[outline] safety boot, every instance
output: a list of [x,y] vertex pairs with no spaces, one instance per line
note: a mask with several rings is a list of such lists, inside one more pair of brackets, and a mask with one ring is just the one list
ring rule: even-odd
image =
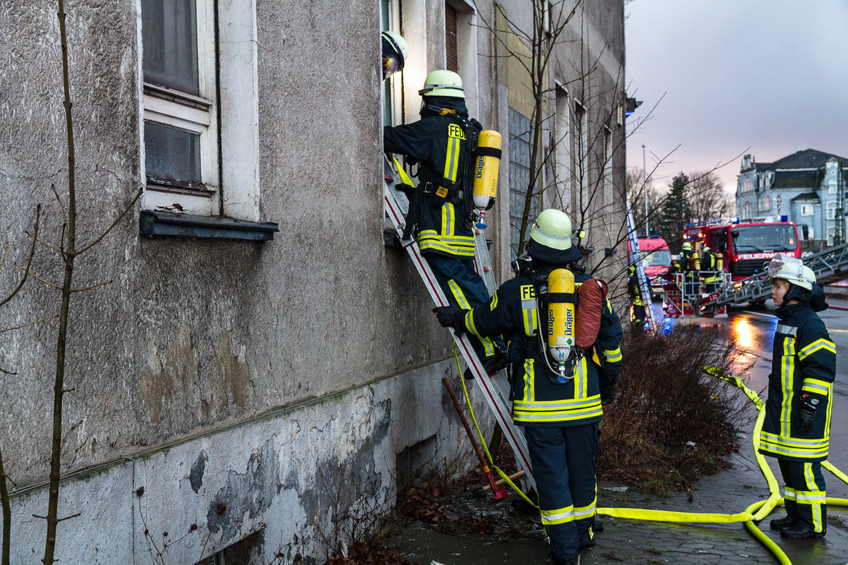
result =
[[557,565],[579,565],[579,554],[575,554],[570,557],[565,559],[561,559],[553,558],[554,564]]
[[796,523],[798,524],[781,529],[781,537],[793,539],[818,538],[824,537],[826,533],[826,529],[820,532],[816,532],[807,528],[802,523]]
[[787,515],[786,517],[778,519],[774,519],[770,521],[770,528],[778,530],[789,527],[793,526],[799,522],[799,518]]

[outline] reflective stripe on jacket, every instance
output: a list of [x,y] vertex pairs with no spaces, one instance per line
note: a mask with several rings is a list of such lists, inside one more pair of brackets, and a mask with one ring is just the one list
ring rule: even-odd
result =
[[[572,380],[565,384],[555,384],[550,380],[544,360],[526,350],[522,350],[522,357],[514,366],[512,389],[514,404],[514,419],[517,424],[530,427],[581,425],[600,421],[603,416],[601,394],[604,387],[612,387],[613,395],[622,357],[619,345],[622,335],[621,324],[607,299],[604,305],[599,335],[593,348],[584,351],[584,356],[574,368]],[[466,314],[464,325],[469,332],[479,337],[502,335],[507,339],[522,340],[524,336],[532,340],[538,340],[539,322],[535,289],[529,277],[519,276],[501,285],[487,305],[473,310]],[[585,275],[578,275],[575,282],[580,283],[591,278]],[[543,327],[546,327],[547,311],[542,316]]]
[[[804,461],[821,461],[827,459],[833,399],[833,384],[835,377],[836,349],[823,322],[806,303],[780,307],[775,313],[781,318],[774,336],[772,372],[769,376],[769,387],[766,405],[766,415],[760,439],[760,452],[777,458]],[[800,396],[805,393],[814,394],[826,399],[817,409],[814,425],[808,433],[801,435],[797,431],[800,414]]]
[[437,115],[424,118],[414,123],[394,127],[384,126],[384,150],[389,153],[408,155],[419,161],[419,188],[430,182],[429,193],[424,196],[418,228],[417,241],[422,252],[469,258],[474,256],[475,242],[470,218],[464,216],[452,202],[454,192],[443,185],[453,183],[461,187],[466,171],[467,138],[457,119],[449,115]]

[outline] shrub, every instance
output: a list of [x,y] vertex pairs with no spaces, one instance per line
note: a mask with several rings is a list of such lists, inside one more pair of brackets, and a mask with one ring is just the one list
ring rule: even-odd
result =
[[630,334],[622,342],[623,361],[616,400],[606,413],[601,428],[601,442],[597,460],[600,477],[639,484],[649,491],[662,491],[669,488],[684,488],[700,474],[712,474],[725,466],[721,458],[735,449],[735,430],[743,421],[747,406],[740,398],[738,389],[727,383],[704,374],[703,367],[709,365],[720,367],[729,372],[736,356],[735,343],[726,341],[715,331],[698,328],[675,327],[669,334]]

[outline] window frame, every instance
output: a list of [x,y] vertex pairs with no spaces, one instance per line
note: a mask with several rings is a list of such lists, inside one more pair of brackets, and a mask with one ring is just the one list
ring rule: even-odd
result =
[[814,214],[814,204],[801,204],[800,217],[812,217]]
[[[403,85],[401,77],[403,73],[399,72],[388,78],[384,85],[381,86],[381,103],[384,125],[390,125],[395,126],[403,123],[402,91]],[[380,15],[381,31],[391,31],[402,34],[401,29],[401,0],[381,0],[380,5]],[[387,123],[385,113],[386,105],[385,96],[388,91],[390,98],[388,105],[390,115]],[[383,22],[383,1],[387,3],[388,18],[389,22]]]
[[200,146],[200,184],[181,181],[165,184],[151,181],[146,172],[146,160],[142,160],[145,166],[144,177],[145,193],[149,191],[200,197],[210,202],[193,202],[189,199],[179,199],[183,209],[214,214],[218,212],[218,207],[211,197],[218,192],[220,185],[217,84],[217,72],[216,68],[217,50],[215,34],[215,11],[214,0],[195,0],[197,44],[198,96],[144,81],[143,66],[143,47],[139,54],[142,78],[142,114],[141,141],[145,156],[144,127],[145,122],[153,122],[198,134]]
[[827,221],[833,221],[837,219],[836,215],[836,211],[838,208],[838,202],[836,200],[827,202],[826,207],[826,217],[825,215]]
[[570,211],[572,194],[572,172],[573,168],[572,159],[573,151],[571,145],[573,136],[571,130],[573,119],[569,93],[561,84],[557,82],[555,106],[557,116],[556,127],[556,146],[555,150],[558,193],[563,206],[566,211]]

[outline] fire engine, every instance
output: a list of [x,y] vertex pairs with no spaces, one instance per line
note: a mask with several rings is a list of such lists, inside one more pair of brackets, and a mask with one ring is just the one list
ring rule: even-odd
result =
[[778,253],[790,253],[793,257],[801,258],[801,248],[795,224],[789,221],[787,216],[755,218],[744,219],[734,218],[729,221],[717,221],[688,227],[684,231],[684,240],[709,246],[713,252],[722,254],[724,261],[724,269],[730,272],[732,280],[741,280],[764,271],[768,262]]

